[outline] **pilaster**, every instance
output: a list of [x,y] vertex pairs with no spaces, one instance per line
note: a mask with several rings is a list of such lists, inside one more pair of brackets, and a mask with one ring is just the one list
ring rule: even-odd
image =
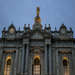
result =
[[2,63],[2,49],[0,49],[0,75],[1,75]]
[[49,75],[53,74],[52,73],[52,63],[51,59],[52,57],[51,48],[51,44],[49,44]]
[[[51,39],[46,39],[45,42],[45,75],[49,75],[48,74],[50,75],[51,73]],[[49,47],[50,48],[47,48],[47,44]],[[47,52],[48,50],[49,52],[49,53]],[[49,71],[49,73],[46,72]],[[48,53],[48,55],[46,54]],[[48,67],[49,65],[49,69]],[[47,58],[48,58],[48,59],[47,60]],[[48,63],[49,63],[49,64],[48,65]]]
[[22,52],[20,48],[19,51],[19,60],[18,69],[18,73],[21,73],[21,69],[22,63],[21,65],[22,59]]
[[29,54],[29,43],[27,44],[26,53],[26,59],[25,70],[25,75],[28,75],[28,66]]
[[3,55],[2,60],[2,64],[1,71],[1,75],[3,75],[5,70],[4,67],[5,69],[5,55]]
[[24,46],[23,44],[22,53],[22,61],[21,70],[21,74],[23,74],[24,62],[24,54],[25,54],[24,50]]
[[45,75],[47,75],[47,45],[45,43]]
[[21,74],[27,75],[28,73],[28,66],[29,54],[29,40],[28,39],[24,39],[23,41],[23,45],[22,58],[22,67]]
[[17,69],[18,59],[18,49],[16,49],[16,53],[14,66],[14,75],[18,74],[17,73]]
[[55,75],[59,75],[59,63],[58,58],[59,60],[58,55],[58,49],[56,49],[56,66],[57,74]]
[[73,60],[72,58],[73,63],[72,61],[73,65],[72,64],[73,67],[73,73],[71,74],[75,75],[75,48],[72,48],[72,56]]

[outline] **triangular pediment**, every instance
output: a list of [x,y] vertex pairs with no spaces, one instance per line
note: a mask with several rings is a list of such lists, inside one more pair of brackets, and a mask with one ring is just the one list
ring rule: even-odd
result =
[[40,33],[37,32],[35,33],[31,36],[31,39],[43,39],[43,35]]

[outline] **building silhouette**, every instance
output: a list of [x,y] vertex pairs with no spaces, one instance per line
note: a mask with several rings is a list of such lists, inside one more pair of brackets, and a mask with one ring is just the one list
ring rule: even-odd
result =
[[59,30],[56,30],[56,27],[54,31],[51,30],[51,28],[50,24],[44,26],[46,27],[42,28],[41,19],[39,15],[40,11],[40,9],[41,8],[37,7],[37,14],[34,20],[34,23],[31,30],[30,25],[31,24],[26,25],[26,23],[24,26],[24,30],[17,30],[16,29],[14,25],[15,24],[11,24],[8,29],[7,31],[5,27],[4,26],[2,33],[2,37],[0,39],[0,75],[74,75],[75,73],[75,38],[73,36],[73,32],[71,27],[69,30],[68,30],[66,26],[63,24],[60,26]]

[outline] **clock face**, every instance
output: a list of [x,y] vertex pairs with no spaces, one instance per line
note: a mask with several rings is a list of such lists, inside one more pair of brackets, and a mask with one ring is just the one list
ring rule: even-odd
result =
[[15,32],[14,28],[10,28],[9,32],[12,33],[14,33]]

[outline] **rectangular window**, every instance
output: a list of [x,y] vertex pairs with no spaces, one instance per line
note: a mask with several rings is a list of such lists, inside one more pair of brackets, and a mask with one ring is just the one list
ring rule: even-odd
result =
[[40,75],[41,73],[40,65],[33,65],[33,75]]
[[10,75],[10,70],[11,72],[10,68],[11,70],[10,66],[10,64],[7,68],[7,74],[5,75]]

